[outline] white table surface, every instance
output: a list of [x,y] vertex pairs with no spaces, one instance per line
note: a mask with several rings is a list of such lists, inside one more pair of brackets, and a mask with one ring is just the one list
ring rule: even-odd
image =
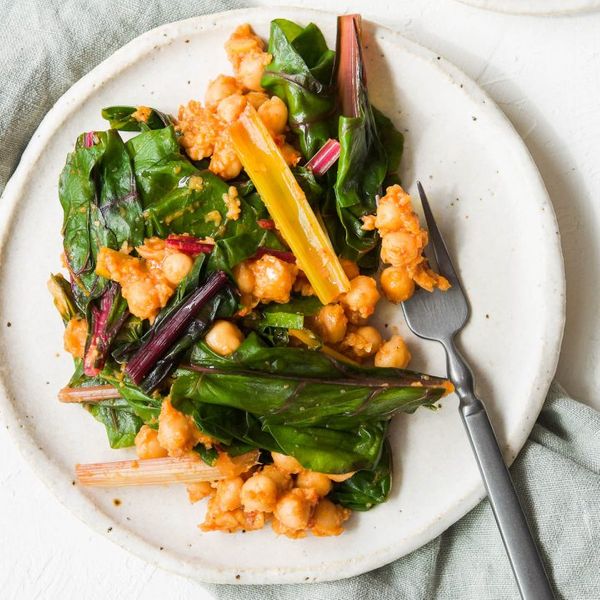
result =
[[[600,280],[600,12],[568,17],[525,17],[486,12],[449,0],[347,0],[343,3],[330,0],[284,2],[259,0],[255,5],[298,4],[336,11],[342,4],[348,12],[360,12],[433,49],[464,70],[484,88],[502,108],[526,142],[543,177],[555,207],[561,232],[567,277],[567,323],[557,378],[575,396],[600,410],[600,314],[598,296]],[[61,598],[110,599],[192,598],[201,600],[213,597],[199,584],[156,568],[133,556],[81,524],[44,487],[18,453],[4,428],[0,430],[0,596],[7,599]]]

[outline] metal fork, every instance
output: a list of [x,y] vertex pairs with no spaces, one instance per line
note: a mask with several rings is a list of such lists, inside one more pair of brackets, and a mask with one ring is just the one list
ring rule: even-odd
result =
[[401,304],[408,326],[419,337],[440,342],[446,351],[447,365],[447,375],[454,385],[460,401],[459,410],[470,441],[521,596],[526,600],[542,600],[554,598],[553,592],[509,473],[499,448],[498,443],[484,406],[474,393],[472,372],[455,346],[454,338],[468,320],[470,313],[468,302],[452,263],[445,244],[437,226],[422,186],[418,183],[418,189],[429,231],[430,244],[440,273],[448,279],[452,287],[444,292],[436,290],[432,293],[422,290],[417,291],[412,298]]

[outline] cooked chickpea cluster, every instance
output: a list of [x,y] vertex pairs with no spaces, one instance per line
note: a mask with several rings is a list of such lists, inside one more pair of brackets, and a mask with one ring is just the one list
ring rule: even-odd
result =
[[351,511],[335,504],[326,498],[332,489],[333,476],[306,470],[292,457],[272,452],[273,463],[240,475],[209,484],[193,484],[188,487],[188,495],[192,503],[210,495],[204,522],[199,527],[204,531],[224,531],[229,532],[259,529],[270,521],[274,532],[293,538],[305,537],[307,530],[318,536],[340,535],[343,531],[343,524],[349,517]]
[[297,265],[285,261],[273,255],[266,254],[258,259],[251,259],[244,261],[236,266],[233,271],[233,275],[242,295],[243,306],[252,307],[261,302],[266,303],[270,302],[283,303],[289,302],[291,293],[299,271]]
[[233,148],[228,131],[228,126],[238,119],[248,104],[254,107],[278,146],[288,164],[296,165],[302,156],[286,140],[285,132],[287,127],[288,111],[284,102],[276,96],[269,98],[260,84],[264,69],[272,60],[271,55],[264,51],[264,44],[248,24],[243,24],[235,30],[224,46],[236,76],[220,75],[209,84],[205,96],[205,107],[195,99],[180,107],[176,128],[180,135],[180,143],[192,160],[210,159],[209,169],[226,180],[237,177],[242,170],[242,166]]
[[105,247],[101,248],[97,259],[96,274],[120,283],[123,297],[127,300],[130,313],[142,319],[148,319],[152,322],[158,313],[167,303],[177,286],[190,271],[193,265],[193,259],[188,255],[166,246],[165,240],[154,237],[145,239],[144,244],[135,248],[140,258],[130,256],[127,250],[118,251]]
[[423,255],[423,251],[428,242],[428,232],[421,228],[418,217],[413,211],[411,198],[398,184],[387,188],[386,193],[379,201],[376,216],[368,215],[364,220],[364,229],[378,229],[382,239],[381,256],[382,262],[392,265],[383,270],[380,281],[383,292],[389,300],[396,303],[405,301],[413,295],[416,284],[431,292],[435,287],[446,291],[450,286],[449,282],[431,269]]

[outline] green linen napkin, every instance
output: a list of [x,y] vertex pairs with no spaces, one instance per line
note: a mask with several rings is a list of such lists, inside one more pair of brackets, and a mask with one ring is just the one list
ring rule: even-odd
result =
[[[215,0],[22,0],[18,2],[3,0],[0,4],[2,16],[0,23],[0,148],[0,192],[18,163],[20,156],[40,121],[60,95],[89,70],[126,42],[143,32],[161,24],[201,14],[245,6],[250,3]],[[529,440],[511,470],[535,532],[540,541],[546,563],[560,597],[578,600],[597,600],[600,596],[600,413],[571,399],[555,383]],[[426,546],[393,564],[359,577],[331,583],[291,586],[209,586],[216,598],[253,600],[298,599],[322,600],[415,599],[498,599],[517,598],[518,594],[488,502],[484,501],[458,523]]]

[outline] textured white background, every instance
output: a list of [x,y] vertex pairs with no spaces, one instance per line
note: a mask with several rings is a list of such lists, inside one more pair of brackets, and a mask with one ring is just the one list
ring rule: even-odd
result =
[[[600,27],[600,12],[568,17],[522,17],[486,12],[448,0],[381,0],[336,2],[332,0],[307,1],[293,3],[331,10],[361,12],[436,51],[461,68],[487,90],[512,121],[529,148],[546,183],[559,220],[567,275],[567,325],[557,379],[576,397],[600,409],[600,313],[597,294],[600,289]],[[62,598],[110,599],[189,598],[204,600],[212,597],[199,585],[146,564],[90,530],[68,513],[33,475],[2,428],[0,432],[0,596],[7,599]],[[260,0],[252,5],[271,5],[292,3]]]

